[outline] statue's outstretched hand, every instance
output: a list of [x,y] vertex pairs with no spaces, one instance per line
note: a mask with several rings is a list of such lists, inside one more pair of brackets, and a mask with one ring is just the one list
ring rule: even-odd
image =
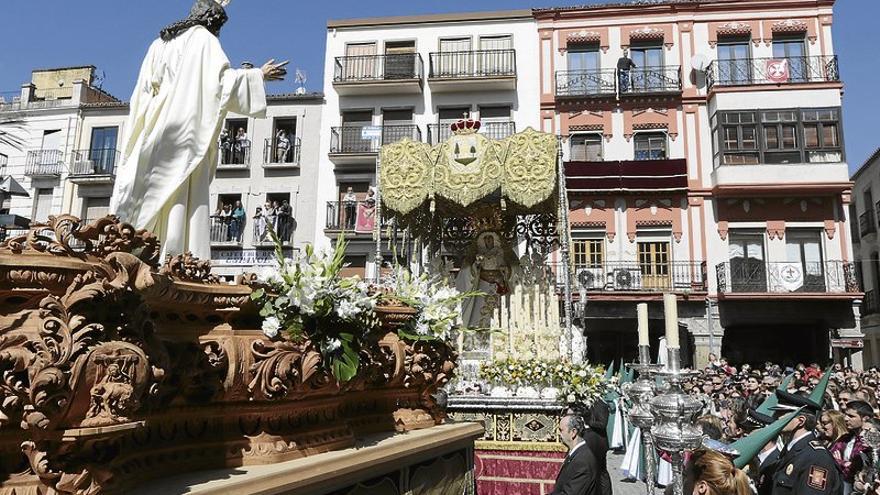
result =
[[271,81],[278,81],[283,80],[287,73],[287,71],[284,67],[289,63],[289,60],[276,64],[274,59],[270,59],[261,68],[264,80]]

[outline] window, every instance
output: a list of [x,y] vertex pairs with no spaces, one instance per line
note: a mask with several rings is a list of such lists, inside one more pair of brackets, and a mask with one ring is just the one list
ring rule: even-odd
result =
[[471,38],[453,38],[439,40],[439,52],[435,57],[436,64],[431,68],[435,76],[444,77],[452,77],[469,76],[473,72],[472,51]]
[[109,213],[110,201],[110,197],[85,197],[82,219],[86,220],[90,223],[95,220],[105,217]]
[[[785,270],[800,269],[800,277],[802,277],[802,287],[797,290],[812,292],[825,292],[824,267],[822,252],[822,239],[821,232],[804,230],[800,231],[794,231],[786,232],[786,254],[788,263],[781,269]],[[787,276],[788,280],[792,280],[792,276]],[[790,291],[793,287],[787,287]],[[782,273],[784,279],[786,274]]]
[[729,275],[729,283],[733,292],[767,292],[767,279],[764,249],[764,234],[757,231],[731,231],[729,235],[728,247],[730,268]]
[[244,165],[249,163],[251,144],[248,133],[248,119],[227,119],[220,135],[221,159],[220,165]]
[[416,57],[416,52],[415,41],[400,41],[390,42],[385,43],[385,79],[411,79],[417,77],[415,65]]
[[383,144],[388,144],[400,141],[404,138],[414,139],[413,113],[413,109],[383,109]]
[[264,163],[298,163],[299,159],[299,149],[297,145],[296,128],[296,118],[291,118],[276,118],[274,121],[272,138],[266,138],[266,154],[264,158]]
[[804,82],[809,80],[809,61],[806,57],[806,45],[802,34],[793,36],[786,36],[780,37],[774,36],[773,42],[773,54],[774,58],[787,60],[789,73],[789,80],[792,82]]
[[375,43],[353,43],[345,45],[345,57],[344,72],[341,76],[341,80],[364,80],[377,79],[380,74],[377,74],[376,53],[377,48]]
[[634,136],[635,160],[658,160],[667,158],[666,147],[666,133],[639,133]]
[[52,205],[54,192],[54,188],[38,188],[35,201],[33,216],[32,220],[36,222],[42,222],[48,220],[48,216],[52,213]]
[[515,125],[511,118],[511,106],[480,106],[479,111],[480,119],[482,123],[481,132],[490,139],[504,139],[515,133]]
[[623,86],[620,92],[647,92],[666,89],[668,83],[664,69],[664,57],[662,44],[654,43],[632,45],[630,52],[630,57],[636,67],[629,73],[630,87]]
[[670,243],[665,241],[658,242],[638,242],[638,256],[639,266],[642,277],[642,288],[655,288],[660,289],[670,287]]
[[431,144],[437,144],[445,141],[452,136],[450,125],[462,119],[471,113],[471,107],[447,107],[438,109],[438,124],[428,128],[430,131],[430,140]]
[[603,161],[603,149],[602,136],[598,134],[578,134],[571,136],[570,147],[570,160],[575,161],[596,162]]
[[604,244],[603,239],[575,239],[573,242],[573,258],[575,267],[582,268],[602,268],[604,261]]
[[843,160],[843,153],[839,109],[834,108],[808,109],[754,111],[728,111],[716,113],[712,118],[713,135],[716,157],[716,164],[737,165],[811,163],[839,162]]
[[479,72],[477,75],[485,76],[500,75],[504,75],[512,73],[514,69],[514,58],[512,37],[508,35],[496,35],[494,36],[481,36],[479,40],[480,53],[477,62]]
[[98,128],[93,128],[91,134],[91,145],[89,151],[89,159],[93,164],[96,172],[107,174],[112,173],[115,168],[116,162],[116,151],[117,145],[118,127],[100,127]]
[[717,48],[718,58],[717,62],[718,72],[718,82],[726,85],[747,84],[751,82],[752,76],[752,66],[750,48],[750,39],[735,38],[719,39]]

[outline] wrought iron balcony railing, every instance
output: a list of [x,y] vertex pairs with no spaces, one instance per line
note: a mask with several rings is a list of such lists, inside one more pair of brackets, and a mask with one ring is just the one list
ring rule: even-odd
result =
[[[371,233],[375,225],[376,201],[359,200],[357,201],[331,201],[327,202],[325,230],[361,233]],[[390,220],[384,218],[381,226],[386,226],[390,225]]]
[[284,245],[288,245],[292,243],[293,236],[296,224],[292,216],[285,214],[278,214],[271,216],[264,216],[254,220],[253,239],[254,246],[269,245],[273,243],[269,230],[269,225],[274,230],[275,234]]
[[582,70],[556,71],[556,97],[588,97],[615,96],[617,91],[617,69],[597,69],[595,70]]
[[628,71],[618,71],[618,89],[621,95],[629,95],[677,92],[681,92],[682,88],[680,66],[667,66],[663,67],[652,67],[638,68]]
[[394,143],[406,138],[416,141],[422,141],[422,133],[417,125],[409,124],[381,125],[379,126],[344,126],[331,128],[331,153],[377,153],[381,145]]
[[210,242],[213,244],[219,244],[240,245],[242,241],[242,234],[244,229],[245,223],[244,219],[239,220],[230,216],[211,216],[210,221]]
[[837,56],[812,56],[805,57],[758,58],[735,60],[726,60],[722,59],[713,61],[707,69],[707,87],[711,89],[715,86],[735,86],[765,84],[789,84],[819,82],[829,82],[840,81]]
[[878,293],[874,290],[870,290],[865,292],[861,308],[861,315],[864,316],[880,313],[880,298],[878,298]]
[[25,175],[30,176],[60,176],[65,168],[63,160],[64,154],[61,150],[40,149],[42,150],[34,150],[27,152],[26,161]]
[[[515,123],[513,121],[503,122],[498,122],[484,121],[481,126],[480,133],[491,139],[504,139],[516,133]],[[428,124],[428,143],[434,145],[444,142],[452,136],[452,132],[448,124]]]
[[453,79],[507,77],[516,76],[516,58],[514,49],[500,49],[498,50],[485,50],[442,52],[432,52],[429,56],[430,64],[429,79]]
[[78,176],[107,176],[114,177],[120,158],[120,152],[115,149],[107,148],[105,149],[90,149],[74,151],[72,155],[71,175]]
[[274,138],[266,138],[264,146],[264,167],[296,166],[300,165],[301,141],[299,137],[289,141],[285,141]]
[[876,232],[877,227],[873,210],[869,209],[862,213],[859,217],[859,222],[861,238],[868,235]]
[[237,139],[220,144],[220,159],[219,168],[229,169],[232,168],[247,168],[250,163],[250,159],[252,144],[250,140],[244,139],[245,140]]
[[420,53],[407,53],[403,54],[365,55],[336,57],[333,83],[363,83],[387,81],[421,80],[423,73],[423,63]]
[[765,262],[745,260],[734,260],[717,265],[718,293],[774,293],[778,294],[799,293],[856,293],[860,291],[855,275],[854,265],[850,262],[837,261],[815,262]]
[[[697,262],[640,263],[632,260],[632,262],[607,262],[582,265],[576,263],[572,271],[575,292],[582,287],[589,292],[601,291],[638,292],[661,292],[665,291],[686,292],[703,292],[707,291],[706,276],[706,262]],[[557,275],[557,284],[561,286],[564,282],[557,263],[552,267]]]

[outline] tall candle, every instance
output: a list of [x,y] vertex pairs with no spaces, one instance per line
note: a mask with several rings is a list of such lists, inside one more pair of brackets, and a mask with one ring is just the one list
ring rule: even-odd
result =
[[649,338],[648,317],[648,307],[647,303],[639,303],[637,306],[638,328],[638,346],[649,346],[650,344]]
[[678,317],[677,310],[677,298],[675,294],[664,294],[663,298],[665,319],[666,342],[668,348],[680,348],[679,339]]

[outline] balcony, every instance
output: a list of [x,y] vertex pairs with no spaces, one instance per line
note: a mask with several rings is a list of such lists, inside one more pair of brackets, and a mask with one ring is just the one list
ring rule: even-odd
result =
[[850,296],[860,292],[855,275],[855,269],[852,263],[840,261],[812,262],[764,262],[732,261],[717,265],[718,294],[733,297],[751,294],[771,294],[784,295],[791,298],[812,298],[832,294]]
[[617,69],[612,69],[598,70],[557,71],[555,76],[556,82],[555,94],[557,98],[614,98],[617,94]]
[[220,161],[218,165],[218,170],[246,170],[250,168],[250,160],[252,144],[250,140],[245,139],[241,140],[237,140],[220,144]]
[[382,145],[394,143],[406,138],[416,141],[422,141],[422,134],[420,128],[413,124],[390,124],[378,126],[361,126],[351,125],[331,128],[331,141],[329,158],[337,165],[374,162],[376,153]]
[[517,77],[516,64],[516,53],[514,49],[501,49],[499,50],[485,50],[442,52],[433,52],[429,54],[430,66],[428,80],[434,92],[456,92],[480,90],[488,91],[509,90],[515,90]]
[[[515,122],[511,121],[503,122],[490,122],[483,121],[479,133],[490,139],[500,140],[508,137],[516,133]],[[428,124],[428,144],[435,145],[444,142],[452,136],[451,130],[449,124]]]
[[283,245],[291,245],[293,241],[293,236],[295,228],[295,220],[289,215],[277,215],[273,217],[265,217],[255,220],[253,235],[253,246],[271,246],[274,244],[268,227],[268,222],[271,222],[271,226],[277,238],[281,241]]
[[295,168],[300,166],[301,148],[301,142],[300,138],[296,138],[292,141],[284,142],[280,142],[276,139],[272,138],[265,139],[264,148],[263,167],[266,169],[272,169]]
[[345,96],[383,94],[399,94],[403,93],[418,94],[422,92],[423,60],[418,53],[404,54],[366,55],[336,57],[335,62],[333,85],[339,95]]
[[863,238],[870,234],[876,234],[877,225],[875,219],[874,212],[872,209],[866,211],[859,216],[859,226],[860,236]]
[[244,227],[244,222],[238,221],[229,216],[210,216],[210,240],[211,246],[241,246],[242,242],[242,235]]
[[[586,265],[575,265],[572,273],[574,280],[574,291],[578,292],[581,287],[588,292],[707,292],[706,262],[676,262],[649,264],[641,264],[633,260],[632,262],[609,262]],[[560,278],[557,285],[565,282]]]
[[570,161],[565,163],[566,184],[569,192],[610,191],[673,191],[686,190],[688,185],[687,164],[686,159],[663,159],[656,160],[612,161],[592,162]]
[[31,177],[56,177],[60,176],[65,168],[63,160],[64,153],[59,150],[44,150],[35,150],[27,152],[26,161],[25,175]]
[[707,88],[730,87],[756,85],[780,85],[813,83],[836,82],[840,80],[837,56],[811,56],[813,57],[759,58],[740,60],[714,60],[707,69]]
[[116,168],[120,160],[120,152],[115,149],[87,149],[74,151],[72,155],[72,161],[69,179],[75,183],[113,183],[115,176]]
[[[360,200],[355,202],[337,201],[327,201],[325,230],[331,232],[345,232],[349,234],[372,234],[375,224],[375,201]],[[383,222],[382,227],[389,225],[391,223],[387,220]]]

